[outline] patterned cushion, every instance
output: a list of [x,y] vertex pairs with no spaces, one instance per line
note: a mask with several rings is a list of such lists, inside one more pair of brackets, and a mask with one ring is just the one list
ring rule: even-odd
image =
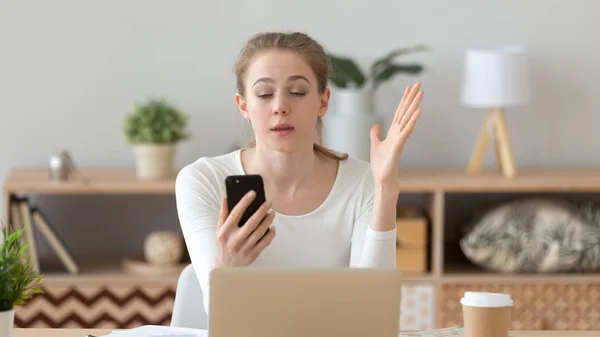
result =
[[464,225],[464,235],[460,240],[460,247],[467,258],[479,267],[496,272],[577,272],[600,270],[600,207],[590,202],[572,203],[555,199],[541,199],[527,198],[499,204],[475,217],[473,221]]

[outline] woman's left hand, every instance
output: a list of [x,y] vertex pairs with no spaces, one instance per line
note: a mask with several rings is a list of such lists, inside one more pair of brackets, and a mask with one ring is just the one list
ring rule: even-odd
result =
[[385,140],[380,140],[381,132],[381,126],[377,125],[373,126],[370,133],[371,142],[370,157],[370,165],[376,182],[381,184],[398,188],[398,165],[406,141],[412,132],[415,124],[421,113],[419,105],[423,96],[423,92],[419,91],[421,83],[417,82],[414,86],[407,87],[402,98],[386,136]]

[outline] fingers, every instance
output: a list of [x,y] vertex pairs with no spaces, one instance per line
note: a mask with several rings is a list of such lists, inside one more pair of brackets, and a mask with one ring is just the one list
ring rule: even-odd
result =
[[402,117],[403,109],[402,109],[406,102],[407,97],[411,89],[411,86],[408,86],[405,90],[405,91],[401,100],[398,106],[392,123],[395,124],[399,123],[399,122]]
[[417,109],[419,110],[415,111],[411,118],[407,123],[404,129],[403,133],[401,137],[404,140],[409,137],[412,132],[415,125],[422,111],[421,109]]
[[220,229],[225,222],[227,218],[228,214],[228,208],[227,199],[225,196],[221,201],[220,211],[219,212],[217,225],[217,229]]
[[271,206],[271,202],[264,202],[250,217],[242,227],[238,225],[241,219],[248,207],[257,195],[254,191],[250,191],[236,204],[230,213],[228,207],[228,200],[226,197],[221,199],[221,208],[218,215],[217,232],[218,249],[216,259],[215,257],[216,264],[232,266],[241,265],[247,265],[257,258],[262,251],[273,239],[276,230],[271,226],[275,215],[274,211],[269,212]]
[[417,93],[414,99],[411,103],[400,122],[401,127],[404,129],[411,118],[413,114],[417,109],[419,105],[424,94],[422,91]]
[[261,221],[259,225],[249,236],[244,244],[243,251],[251,252],[256,245],[265,235],[269,229],[273,221],[275,214],[273,211],[269,211],[262,221]]
[[272,241],[276,234],[275,227],[269,227],[269,231],[268,232],[252,249],[249,254],[252,259],[256,259],[261,253]]
[[242,246],[246,242],[248,238],[259,226],[263,220],[266,216],[271,207],[271,202],[264,202],[257,210],[239,230],[236,238]]
[[373,126],[370,131],[370,136],[371,144],[375,145],[376,144],[380,141],[381,129],[381,125],[378,124]]
[[415,98],[419,92],[420,86],[421,88],[421,83],[417,82],[411,89],[406,98],[403,102],[401,108],[401,112],[400,110],[398,121],[397,119],[396,124],[402,124],[402,120],[403,121],[407,111],[410,109]]
[[243,214],[246,209],[250,204],[257,194],[253,191],[249,191],[240,201],[234,207],[231,212],[228,216],[223,225],[223,230],[228,231],[233,230],[231,229],[237,228],[239,222]]
[[396,124],[400,124],[400,123],[404,117],[408,108],[421,88],[421,82],[417,82],[412,87],[408,87],[407,89],[408,93],[406,93],[406,96],[402,98],[402,103],[400,107],[400,111],[398,113],[398,118],[395,122]]

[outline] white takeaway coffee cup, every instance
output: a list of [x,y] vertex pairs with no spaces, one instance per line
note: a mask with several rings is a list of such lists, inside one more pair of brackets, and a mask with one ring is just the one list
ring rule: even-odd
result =
[[512,309],[514,304],[512,299],[509,294],[500,293],[480,292],[471,291],[465,292],[461,300],[463,315],[463,323],[465,331],[465,337],[507,337],[511,324]]

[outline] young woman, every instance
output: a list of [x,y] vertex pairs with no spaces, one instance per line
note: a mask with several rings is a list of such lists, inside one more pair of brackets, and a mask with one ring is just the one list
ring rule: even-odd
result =
[[[242,50],[236,63],[237,89],[236,100],[240,111],[254,131],[255,144],[220,156],[200,158],[182,169],[176,180],[176,198],[178,215],[191,260],[203,291],[205,308],[208,314],[209,274],[213,268],[236,266],[257,266],[303,268],[352,267],[395,268],[396,229],[395,224],[396,206],[400,189],[397,178],[397,169],[403,148],[421,112],[419,105],[423,95],[419,83],[406,89],[387,134],[381,135],[381,126],[374,126],[370,133],[371,146],[369,163],[338,154],[319,145],[323,117],[327,110],[330,93],[328,86],[329,67],[325,52],[321,45],[303,33],[269,33],[254,35]],[[229,175],[259,174],[263,177],[267,201],[242,228],[236,225],[255,194],[251,192],[228,214],[224,179]]]

